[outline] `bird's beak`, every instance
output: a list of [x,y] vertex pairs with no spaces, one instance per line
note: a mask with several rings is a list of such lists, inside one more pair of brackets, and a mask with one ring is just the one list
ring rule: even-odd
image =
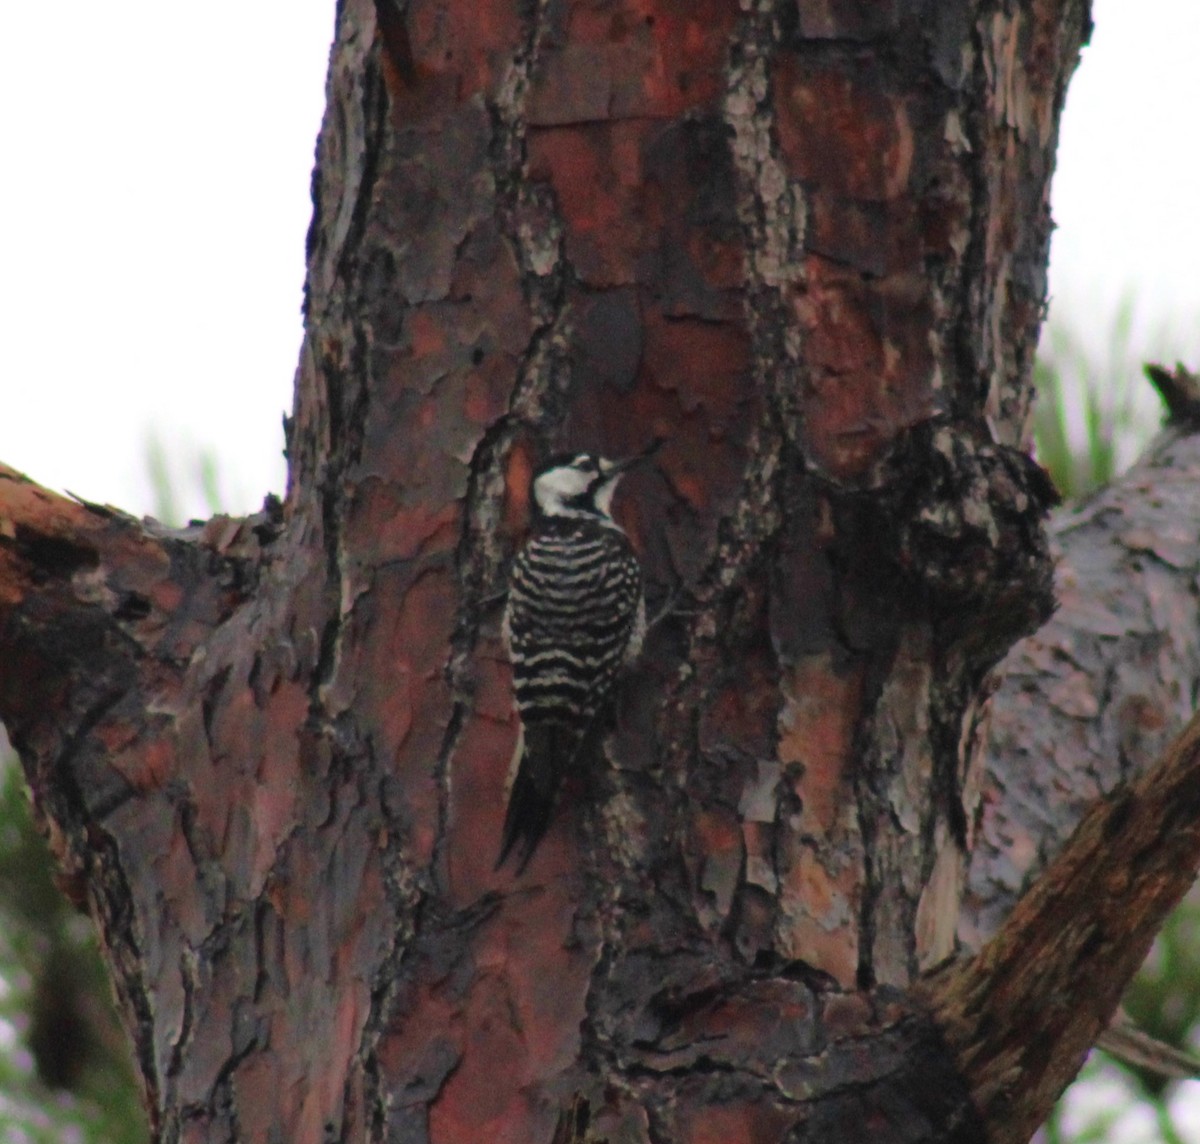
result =
[[666,441],[664,437],[656,437],[647,448],[632,456],[618,461],[601,460],[600,465],[603,478],[606,483],[616,479],[631,469],[645,462],[655,455]]

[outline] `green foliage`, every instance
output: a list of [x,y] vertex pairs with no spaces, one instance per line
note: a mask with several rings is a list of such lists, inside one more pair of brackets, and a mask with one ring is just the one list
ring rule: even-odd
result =
[[77,1141],[81,1144],[141,1144],[149,1138],[126,1039],[117,1019],[91,921],[74,909],[54,884],[54,861],[37,829],[20,769],[6,749],[0,759],[0,1139],[43,1144]]
[[[21,773],[0,733],[0,1140],[45,1144],[142,1144],[149,1136],[126,1038],[115,1013],[110,985],[90,920],[72,907],[54,884],[54,862],[36,827]],[[211,514],[221,510],[218,474],[212,454],[176,447],[170,453],[157,435],[147,440],[146,464],[155,498],[155,516],[168,525],[184,524],[182,503],[205,505]]]
[[[1175,1046],[1188,1047],[1195,1032],[1200,1032],[1200,890],[1194,887],[1160,932],[1148,958],[1124,999],[1125,1009],[1142,1029],[1159,1039]],[[1138,1077],[1148,1095],[1158,1097],[1165,1087],[1153,1077]]]
[[[1065,1095],[1056,1120],[1074,1126],[1071,1134],[1050,1138],[1084,1144],[1115,1139],[1178,1144],[1194,1144],[1197,1115],[1184,1107],[1193,1104],[1179,1082],[1164,1081],[1161,1077],[1111,1062],[1097,1053],[1074,1087]],[[1123,1003],[1128,1013],[1145,1032],[1174,1047],[1194,1050],[1200,1039],[1200,891],[1194,888],[1160,932],[1147,960],[1127,992]]]
[[209,450],[198,451],[179,445],[170,456],[161,438],[153,431],[146,440],[146,463],[149,482],[154,495],[154,517],[166,525],[177,527],[186,523],[181,501],[181,492],[190,504],[201,503],[210,517],[224,510],[215,455]]
[[[148,1135],[127,1047],[112,1008],[110,988],[90,923],[69,905],[53,884],[53,862],[35,826],[18,765],[0,755],[0,1139],[41,1144],[142,1144]],[[1034,373],[1040,390],[1034,425],[1039,457],[1066,498],[1079,498],[1112,478],[1143,446],[1156,426],[1155,404],[1132,350],[1133,306],[1127,302],[1119,310],[1104,357],[1096,358],[1072,329],[1053,324],[1047,329]],[[1095,1053],[1040,1134],[1047,1144],[1096,1144],[1114,1139],[1182,1143],[1188,1139],[1176,1121],[1179,1086],[1129,1072]],[[1184,1048],[1200,1031],[1200,898],[1194,893],[1168,923],[1125,1001],[1129,1012],[1149,1033]],[[220,511],[219,481],[212,455],[198,454],[172,463],[160,439],[147,441],[147,468],[155,495],[155,515],[166,524],[183,524],[180,487],[214,513]],[[36,1062],[62,1085],[56,1089],[39,1076],[30,1043],[39,1045]]]
[[1034,373],[1038,390],[1034,426],[1038,460],[1048,470],[1065,499],[1078,499],[1104,484],[1133,459],[1158,426],[1159,404],[1144,376],[1133,345],[1134,305],[1128,298],[1117,309],[1105,353],[1097,355],[1074,328],[1052,321],[1044,330]]
[[[1034,421],[1038,457],[1067,499],[1079,499],[1110,480],[1144,448],[1161,420],[1161,406],[1146,378],[1133,348],[1134,307],[1128,300],[1119,307],[1104,356],[1096,357],[1073,329],[1052,323],[1044,333],[1034,374],[1039,389]],[[1180,1126],[1181,1084],[1127,1068],[1098,1053],[1091,1057],[1041,1133],[1047,1144],[1090,1144],[1113,1140],[1183,1144],[1192,1139]],[[1200,896],[1194,891],[1163,928],[1146,963],[1126,995],[1124,1006],[1141,1028],[1166,1043],[1185,1050],[1200,1044]]]

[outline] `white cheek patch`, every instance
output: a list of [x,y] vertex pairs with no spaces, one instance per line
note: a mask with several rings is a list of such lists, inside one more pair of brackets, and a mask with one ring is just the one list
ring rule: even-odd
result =
[[543,474],[534,481],[534,496],[540,506],[547,511],[562,507],[566,501],[585,492],[592,479],[589,475],[571,468],[561,467]]

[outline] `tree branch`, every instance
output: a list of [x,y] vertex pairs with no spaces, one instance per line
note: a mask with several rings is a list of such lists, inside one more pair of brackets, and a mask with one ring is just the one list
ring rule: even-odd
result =
[[[15,743],[26,740],[36,753],[62,766],[72,738],[91,731],[101,709],[124,693],[153,660],[161,670],[182,668],[201,641],[246,599],[253,585],[248,557],[256,554],[264,537],[275,532],[276,506],[243,522],[220,516],[201,527],[172,531],[149,521],[144,523],[113,509],[57,495],[0,464],[0,643],[5,649],[5,670],[0,677],[0,712]],[[60,740],[53,750],[46,737]]]
[[974,1104],[990,1127],[993,1144],[1023,1144],[1043,1120],[1109,1020],[1124,989],[1143,960],[1161,923],[1191,886],[1200,863],[1200,720],[1197,716],[1171,746],[1160,763],[1116,795],[1093,805],[1063,850],[980,954],[937,975],[931,986],[932,1005],[972,1093]]
[[[170,559],[163,542],[130,518],[109,509],[70,500],[47,491],[13,470],[0,466],[0,627],[6,652],[6,669],[0,677],[0,709],[13,739],[35,741],[39,753],[61,760],[74,738],[86,733],[101,708],[128,690],[143,643],[138,634],[165,624],[178,603],[179,593],[170,586]],[[65,693],[71,696],[66,713],[47,700]],[[61,740],[53,750],[47,740]]]
[[959,929],[959,938],[968,949],[978,949],[1012,910],[1023,889],[1037,876],[1092,803],[1150,767],[1192,712],[1200,680],[1200,633],[1197,626],[1200,537],[1193,522],[1200,489],[1200,437],[1183,424],[1165,429],[1135,466],[1094,496],[1057,512],[1050,528],[1059,563],[1056,579],[1057,613],[1042,629],[1017,644],[996,671],[1001,681],[993,699],[979,821]]
[[[103,935],[149,1096],[152,1118],[159,1108],[165,1070],[152,1033],[156,1013],[146,964],[161,952],[160,919],[137,913],[140,902],[162,902],[161,864],[168,859],[175,820],[169,792],[178,785],[176,715],[183,706],[187,674],[212,650],[212,635],[253,595],[263,546],[277,532],[277,505],[242,522],[219,516],[201,527],[173,531],[110,509],[57,496],[9,468],[0,465],[0,717],[23,760],[26,776],[73,898],[87,901]],[[166,806],[158,815],[146,808],[155,793]],[[193,887],[199,879],[190,865],[179,877]]]

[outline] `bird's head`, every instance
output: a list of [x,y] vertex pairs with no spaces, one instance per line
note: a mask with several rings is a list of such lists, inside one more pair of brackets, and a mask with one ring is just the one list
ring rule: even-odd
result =
[[602,521],[612,522],[611,505],[618,483],[628,470],[649,458],[663,442],[657,438],[650,448],[629,458],[614,461],[586,452],[556,455],[538,469],[532,480],[532,498],[536,511],[544,517],[596,518]]

